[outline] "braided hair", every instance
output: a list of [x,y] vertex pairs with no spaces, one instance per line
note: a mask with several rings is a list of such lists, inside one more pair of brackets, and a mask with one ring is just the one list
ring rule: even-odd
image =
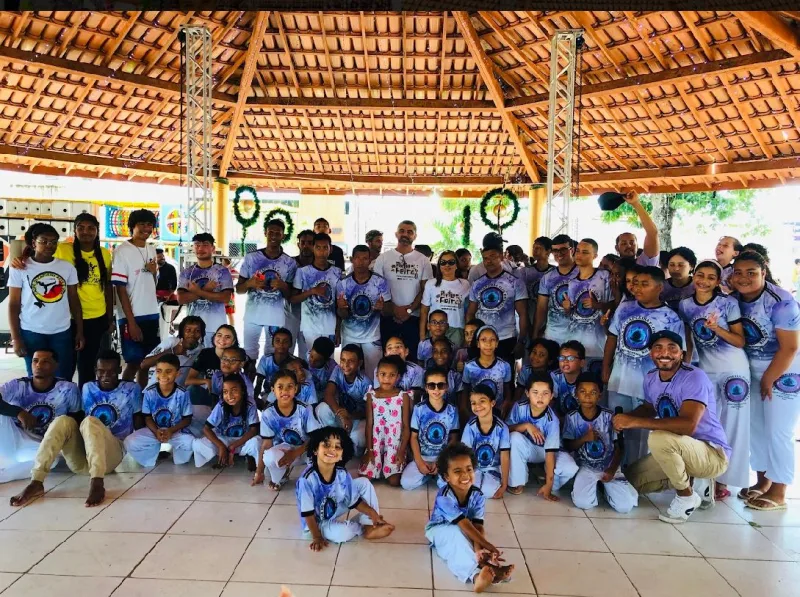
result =
[[[103,256],[99,238],[99,222],[94,215],[87,213],[81,213],[74,219],[74,225],[75,231],[80,223],[86,222],[96,227],[98,232],[93,244],[93,250],[95,258],[98,264],[101,289],[105,290],[108,279],[108,270]],[[75,266],[78,276],[79,286],[88,281],[90,273],[90,265],[83,257],[79,242],[76,237],[73,243],[73,251]]]

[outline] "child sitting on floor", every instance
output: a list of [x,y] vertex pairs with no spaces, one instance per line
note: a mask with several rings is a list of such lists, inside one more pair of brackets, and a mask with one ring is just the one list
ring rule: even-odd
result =
[[386,478],[389,484],[396,487],[400,485],[400,475],[405,465],[410,432],[410,423],[412,400],[410,393],[397,389],[396,384],[404,368],[404,362],[397,356],[390,356],[381,358],[378,364],[377,375],[380,384],[378,388],[369,390],[365,395],[366,403],[366,447],[358,473],[372,479]]
[[436,497],[430,519],[426,526],[425,534],[432,547],[459,581],[466,583],[472,582],[476,593],[483,592],[490,584],[509,581],[514,565],[503,566],[500,551],[486,539],[484,522],[485,504],[484,494],[474,484],[477,459],[471,448],[458,442],[445,447],[439,455],[437,467],[446,483],[439,491]]
[[559,497],[553,494],[577,473],[577,466],[571,458],[560,450],[561,445],[559,420],[550,405],[553,398],[553,380],[550,375],[538,373],[532,376],[527,392],[527,397],[514,404],[506,420],[511,432],[511,452],[510,456],[509,493],[516,495],[521,494],[528,480],[528,463],[545,463],[545,483],[539,490],[537,494],[550,501],[558,501]]
[[461,441],[475,452],[477,460],[477,468],[475,472],[475,483],[488,498],[501,499],[508,486],[510,462],[510,434],[508,426],[493,411],[496,403],[492,389],[485,385],[479,384],[473,388],[470,398],[471,409],[474,415],[466,425],[462,433]]
[[638,493],[628,482],[619,469],[623,454],[623,450],[612,424],[613,412],[598,405],[602,392],[602,382],[592,373],[582,373],[578,378],[576,383],[579,408],[568,413],[564,422],[563,440],[565,449],[573,454],[579,468],[574,480],[572,498],[576,507],[583,509],[590,509],[598,505],[597,492],[598,482],[602,484],[608,502],[615,511],[628,514],[638,503]]
[[264,480],[264,468],[269,469],[270,479],[269,488],[277,492],[288,481],[293,463],[304,454],[307,447],[308,434],[319,426],[314,417],[312,409],[296,399],[298,383],[294,372],[283,368],[273,378],[273,392],[277,399],[265,409],[261,416],[260,434],[262,439],[257,466],[252,485],[261,484]]
[[[344,467],[346,462],[354,456],[354,448],[348,432],[336,427],[324,427],[311,433],[308,442],[307,454],[312,463],[305,470],[296,483],[296,498],[304,533],[311,538],[310,550],[321,551],[331,542],[342,543],[361,535],[370,540],[383,538],[391,534],[395,527],[384,520],[379,513],[377,496],[370,481],[364,477],[353,479]],[[347,512],[354,508],[361,514],[353,519],[346,520]]]
[[145,417],[145,427],[137,430],[124,440],[126,450],[139,465],[146,467],[155,466],[163,443],[169,443],[172,448],[173,460],[175,464],[185,464],[191,459],[194,438],[188,429],[192,421],[193,410],[187,390],[176,383],[180,365],[180,359],[174,354],[163,354],[158,359],[155,366],[155,375],[157,382],[147,387],[143,395],[142,413]]
[[246,385],[239,375],[234,374],[223,378],[222,399],[214,408],[209,416],[203,429],[204,437],[196,439],[193,446],[196,467],[201,467],[217,455],[217,460],[213,468],[221,468],[234,465],[234,455],[239,454],[247,457],[248,470],[253,473],[256,469],[256,458],[259,452],[258,425],[258,412],[254,404],[248,401]]
[[401,483],[403,489],[412,490],[422,486],[430,477],[438,474],[436,462],[439,454],[446,444],[457,440],[459,428],[459,419],[456,407],[446,402],[445,397],[447,390],[447,371],[436,367],[425,371],[424,382],[427,397],[414,407],[411,418],[411,438],[410,443],[414,460],[409,462],[402,474]]

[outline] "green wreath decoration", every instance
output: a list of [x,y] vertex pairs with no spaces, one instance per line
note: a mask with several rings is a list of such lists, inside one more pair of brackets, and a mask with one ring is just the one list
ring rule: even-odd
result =
[[268,222],[278,216],[280,216],[283,220],[285,224],[284,239],[284,243],[293,238],[294,226],[293,220],[289,212],[282,208],[274,208],[267,213],[264,219],[264,227],[266,228]]
[[[507,229],[515,223],[519,215],[520,207],[517,196],[509,189],[500,187],[488,191],[483,197],[480,204],[480,214],[482,222],[491,229],[502,234],[502,230]],[[495,219],[493,222],[489,217],[488,212],[493,199],[495,200],[491,206],[492,213],[499,205],[503,209],[512,208],[512,212],[509,218],[504,222],[500,221],[502,216],[495,215]]]
[[470,244],[471,240],[471,208],[468,204],[463,208],[462,215],[463,224],[462,237],[462,245],[464,248],[468,248]]
[[[254,188],[249,186],[239,186],[236,190],[233,202],[234,214],[237,221],[239,222],[243,229],[243,236],[246,236],[246,230],[258,221],[260,213],[260,201]],[[242,215],[239,206],[241,195],[246,192],[252,195],[254,203],[254,208],[253,213],[250,217],[246,218]]]

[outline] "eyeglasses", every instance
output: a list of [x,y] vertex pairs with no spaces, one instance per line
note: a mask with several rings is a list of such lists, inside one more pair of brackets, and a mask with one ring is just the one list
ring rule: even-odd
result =
[[559,362],[570,362],[570,363],[575,361],[580,360],[579,357],[571,355],[567,355],[569,356],[559,356],[558,359]]
[[446,320],[443,321],[439,320],[430,320],[428,325],[437,326],[442,326],[447,325],[448,321]]
[[445,259],[447,260],[442,260],[439,262],[439,266],[455,266],[457,262],[455,259]]
[[568,247],[558,249],[554,248],[552,249],[552,253],[555,255],[568,253],[571,249]]
[[447,382],[429,382],[425,384],[426,390],[447,390],[448,386]]
[[57,239],[54,240],[36,239],[36,244],[43,246],[56,247],[58,243]]
[[237,358],[223,357],[220,360],[221,362],[231,364],[231,363],[235,363],[242,362],[242,359]]

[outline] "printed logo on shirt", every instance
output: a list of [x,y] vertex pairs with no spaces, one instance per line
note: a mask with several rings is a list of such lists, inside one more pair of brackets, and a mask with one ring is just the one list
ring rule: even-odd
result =
[[390,270],[395,276],[397,280],[418,280],[420,274],[418,265],[401,260],[392,264]]
[[704,317],[696,318],[692,323],[692,331],[699,344],[709,344],[714,343],[717,335],[705,325],[708,320]]
[[590,306],[591,307],[586,307],[583,303],[584,300],[588,298],[593,298],[597,301],[597,298],[591,290],[587,290],[580,293],[576,300],[575,313],[579,318],[590,318],[596,314],[596,310]]
[[334,301],[334,291],[330,284],[323,281],[318,284],[314,287],[320,287],[324,288],[324,294],[320,295],[312,295],[312,300],[319,305],[324,307],[328,307],[332,305]]
[[564,300],[568,297],[568,281],[565,281],[556,286],[553,292],[552,296],[554,297],[555,309],[557,311],[564,312],[563,305]]
[[172,420],[172,412],[167,408],[161,408],[151,415],[153,420],[159,428],[167,428],[171,426]]
[[737,376],[730,376],[723,381],[723,393],[730,407],[740,408],[743,402],[748,399],[750,390],[748,381],[741,377]]
[[672,418],[678,416],[678,409],[671,397],[665,394],[658,398],[656,404],[656,408],[659,418]]
[[34,431],[40,434],[43,433],[55,417],[55,412],[53,408],[50,404],[43,402],[34,404],[27,410],[36,420]]
[[499,288],[495,286],[488,286],[481,290],[479,298],[481,305],[485,310],[492,311],[500,309],[505,301],[505,293]]
[[744,335],[747,346],[754,348],[761,348],[768,342],[768,335],[762,327],[755,321],[747,317],[743,317],[741,321],[743,327]]
[[61,301],[65,294],[67,286],[64,278],[58,274],[53,272],[42,272],[34,277],[30,282],[31,291],[36,299],[35,305],[40,308],[47,304],[52,304]]
[[280,294],[280,291],[272,289],[271,282],[280,277],[278,272],[273,269],[266,268],[257,272],[254,277],[261,280],[262,279],[266,281],[266,285],[264,289],[259,291],[275,297]]
[[224,433],[225,436],[231,438],[240,438],[244,435],[245,431],[244,425],[241,423],[234,423],[234,424],[227,426]]
[[475,452],[479,468],[485,468],[490,466],[493,464],[495,457],[495,451],[490,443],[482,443],[477,448]]
[[622,349],[633,353],[637,356],[641,356],[647,352],[651,336],[654,333],[650,323],[646,320],[637,318],[629,321],[625,324],[622,335]]
[[366,293],[360,293],[352,297],[350,305],[350,313],[357,319],[365,319],[371,317],[374,305],[371,298]]
[[578,408],[578,404],[573,394],[569,393],[561,397],[561,404],[563,412],[567,413]]
[[112,427],[118,420],[120,416],[119,410],[114,405],[107,403],[94,405],[88,414],[99,419],[107,427]]
[[774,388],[783,393],[788,394],[797,394],[800,390],[800,375],[792,373],[788,373],[781,376],[774,384]]
[[323,520],[329,520],[333,518],[336,514],[337,506],[335,500],[327,495],[320,505],[319,510],[319,517]]
[[604,460],[606,449],[604,442],[600,440],[597,439],[584,443],[581,448],[584,459],[590,462],[600,462]]
[[438,422],[433,422],[427,426],[427,427],[424,431],[424,436],[429,443],[436,446],[443,445],[447,435],[446,430],[444,425]]
[[283,441],[288,444],[295,446],[299,446],[303,444],[302,438],[298,432],[291,428],[287,428],[283,430],[282,435]]
[[435,296],[435,301],[440,307],[444,308],[451,307],[460,308],[463,302],[463,298],[460,294],[452,292],[448,290],[440,290]]

